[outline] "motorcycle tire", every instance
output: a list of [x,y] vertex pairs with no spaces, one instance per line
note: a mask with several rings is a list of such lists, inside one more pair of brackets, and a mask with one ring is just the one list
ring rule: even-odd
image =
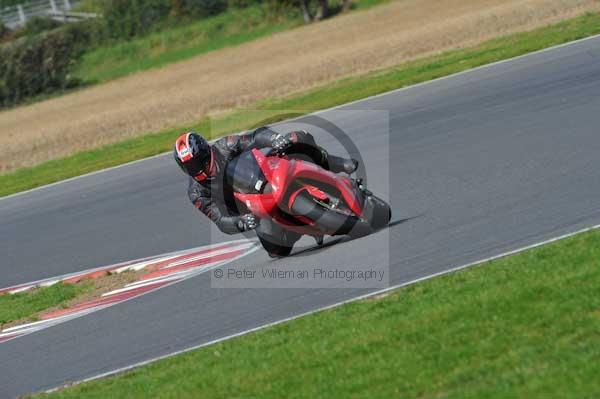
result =
[[375,230],[379,230],[385,227],[389,224],[392,215],[390,206],[386,202],[379,198],[373,195],[371,195],[366,197],[365,201],[364,210],[364,217],[368,222],[371,227]]
[[369,234],[374,231],[370,225],[360,218],[355,215],[344,213],[330,208],[316,199],[306,192],[302,192],[297,195],[290,209],[292,214],[304,217],[314,221],[314,227],[322,233],[328,235],[348,235],[353,238],[361,237]]
[[272,258],[279,258],[288,256],[292,252],[292,247],[280,245],[260,236],[259,235],[259,239],[263,247],[268,254]]

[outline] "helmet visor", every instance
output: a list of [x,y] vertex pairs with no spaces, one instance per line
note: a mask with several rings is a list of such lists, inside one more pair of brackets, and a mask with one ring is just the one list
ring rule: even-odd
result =
[[209,151],[199,154],[194,157],[183,163],[183,167],[189,175],[193,177],[203,172],[207,172],[206,170],[210,161],[211,155]]

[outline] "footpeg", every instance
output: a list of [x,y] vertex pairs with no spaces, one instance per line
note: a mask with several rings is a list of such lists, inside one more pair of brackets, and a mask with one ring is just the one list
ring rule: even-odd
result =
[[366,188],[367,187],[363,185],[363,179],[361,178],[357,179],[356,178],[356,182],[359,190],[363,192],[366,196],[372,196],[373,194],[371,191]]
[[314,238],[318,246],[322,246],[324,242],[324,236],[322,235],[318,235],[320,236],[314,236]]

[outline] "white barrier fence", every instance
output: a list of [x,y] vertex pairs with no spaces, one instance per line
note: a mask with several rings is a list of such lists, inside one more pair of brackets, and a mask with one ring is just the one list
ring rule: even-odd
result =
[[36,17],[45,17],[54,19],[63,22],[71,22],[89,18],[94,18],[98,15],[91,13],[71,12],[73,6],[78,2],[75,0],[34,0],[21,4],[5,8],[0,10],[0,20],[8,27],[13,29],[24,25],[29,18]]

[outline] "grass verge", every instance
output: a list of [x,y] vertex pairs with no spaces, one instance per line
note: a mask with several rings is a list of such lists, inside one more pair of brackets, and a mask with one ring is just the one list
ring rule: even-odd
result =
[[[167,29],[133,40],[100,47],[85,53],[72,75],[86,82],[97,83],[115,79],[132,73],[162,66],[226,47],[237,45],[279,32],[303,25],[303,19],[297,11],[278,16],[266,5],[255,5],[245,8],[232,8],[221,14],[177,27]],[[389,0],[357,0],[352,9],[365,9]],[[334,0],[333,7],[338,6]]]
[[66,304],[69,301],[73,299],[79,294],[88,289],[87,285],[78,285],[58,283],[52,286],[36,289],[30,292],[26,292],[14,294],[6,294],[0,295],[0,330],[6,325],[16,321],[31,320],[35,320],[37,314],[43,311]]
[[33,167],[20,169],[0,176],[0,197],[93,171],[161,153],[169,150],[175,137],[184,129],[192,127],[209,133],[212,137],[252,127],[266,120],[273,123],[290,115],[278,115],[267,110],[301,109],[305,112],[330,107],[402,87],[444,76],[476,67],[600,33],[600,14],[593,13],[529,32],[515,34],[489,41],[475,47],[452,51],[397,66],[393,68],[341,80],[309,91],[258,103],[253,108],[265,112],[249,112],[238,110],[210,120],[205,118],[193,126],[183,126],[105,146],[95,150],[82,152],[71,156],[46,162]]
[[91,278],[84,277],[77,281],[66,283],[60,282],[49,287],[43,287],[15,294],[0,294],[0,330],[37,320],[41,316],[56,310],[69,308],[101,297],[105,293],[122,288],[126,285],[137,280],[148,271],[143,269],[136,271],[126,271],[119,273],[109,273]]
[[98,398],[117,397],[140,398],[256,397],[265,398],[298,397],[424,398],[451,397],[554,397],[567,398],[598,397],[600,390],[599,372],[600,340],[600,232],[593,231],[506,258],[430,280],[396,291],[385,297],[356,302],[151,364],[121,375],[87,383],[48,395],[52,398]]
[[274,21],[264,6],[253,6],[245,9],[232,9],[222,14],[179,27],[168,29],[140,38],[114,45],[100,47],[84,54],[72,75],[83,81],[97,83],[121,77],[131,73],[162,66],[174,62],[182,60],[224,47],[240,44],[267,35],[301,25],[303,21],[298,17],[281,17]]

